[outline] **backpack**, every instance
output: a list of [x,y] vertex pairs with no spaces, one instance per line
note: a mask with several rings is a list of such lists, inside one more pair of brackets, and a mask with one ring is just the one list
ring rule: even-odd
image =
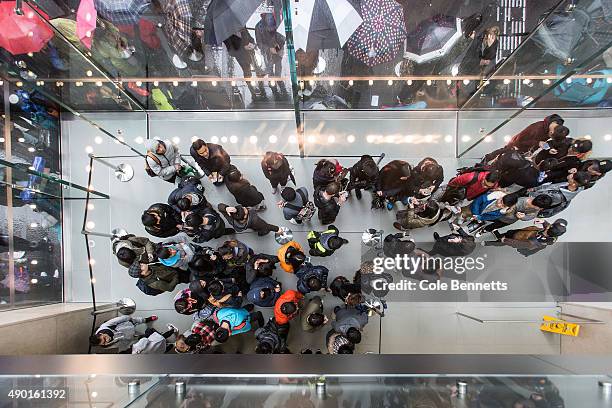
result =
[[154,155],[150,152],[147,152],[145,159],[145,170],[147,174],[151,177],[155,177],[159,176],[155,173],[153,171],[148,164],[147,159],[148,158],[150,158],[159,165],[161,166],[161,161]]
[[136,285],[138,289],[147,295],[152,296],[156,296],[162,293],[163,293],[163,291],[147,286],[143,280],[139,278],[137,281]]
[[[439,202],[446,202],[450,205],[456,205],[467,197],[467,191],[470,186],[477,182],[479,178],[480,172],[490,170],[481,167],[470,171],[475,173],[474,174],[471,180],[465,186],[455,187],[447,184],[444,194],[440,197]],[[469,171],[462,171],[469,168],[465,167],[457,170],[457,175],[465,174]]]
[[299,207],[295,205],[287,203],[284,205],[287,207],[294,210],[299,211],[295,218],[299,221],[307,221],[311,219],[314,215],[316,211],[316,208],[313,202],[307,200],[306,197],[302,191],[296,188],[296,193],[298,193],[302,199],[303,202],[305,203],[303,207]]

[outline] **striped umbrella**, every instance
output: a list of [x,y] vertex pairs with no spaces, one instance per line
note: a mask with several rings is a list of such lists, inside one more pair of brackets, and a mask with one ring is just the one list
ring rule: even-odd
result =
[[399,51],[405,36],[404,20],[402,7],[393,0],[362,0],[361,5],[361,15],[363,22],[349,39],[347,43],[348,51],[352,56],[370,66],[381,64],[393,60]]

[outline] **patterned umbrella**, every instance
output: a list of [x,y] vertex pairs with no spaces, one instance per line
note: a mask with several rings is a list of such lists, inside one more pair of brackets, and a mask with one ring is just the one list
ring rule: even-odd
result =
[[406,47],[404,57],[412,60],[419,64],[427,62],[441,57],[446,54],[461,37],[462,35],[461,19],[444,15],[437,15],[420,23],[415,30],[407,35]]
[[207,15],[207,19],[212,23],[207,26],[207,32],[206,37],[209,43],[220,43],[245,27],[248,20],[261,4],[261,0],[213,0],[209,7]]
[[364,21],[361,25],[349,39],[347,43],[348,51],[352,56],[362,61],[369,66],[373,66],[393,60],[400,49],[405,36],[404,20],[402,7],[393,0],[363,0],[361,3],[361,15]]
[[[0,2],[0,47],[5,49],[13,55],[17,55],[40,51],[54,35],[53,31],[31,8],[29,4],[23,10],[25,15],[17,15],[15,12],[15,1]],[[45,17],[47,15],[42,13]]]
[[136,0],[94,0],[95,7],[100,15],[113,23],[117,25],[134,25],[138,22],[143,11],[150,5],[150,1]]

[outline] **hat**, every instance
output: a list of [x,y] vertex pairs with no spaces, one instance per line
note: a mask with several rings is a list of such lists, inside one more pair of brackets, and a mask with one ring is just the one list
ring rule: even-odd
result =
[[141,273],[140,264],[138,261],[134,261],[130,266],[128,269],[128,274],[133,278],[139,278]]
[[147,139],[144,143],[144,145],[148,152],[149,151],[155,151],[158,145],[159,141],[158,139]]

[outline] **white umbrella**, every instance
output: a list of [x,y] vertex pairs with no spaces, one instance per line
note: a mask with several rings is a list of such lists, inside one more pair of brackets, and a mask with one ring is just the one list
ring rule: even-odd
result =
[[[292,10],[292,24],[295,50],[301,49],[306,51],[310,39],[315,44],[310,47],[316,47],[317,49],[326,48],[341,48],[362,23],[362,19],[359,14],[347,0],[292,0],[291,4]],[[330,16],[334,23],[334,27],[317,27],[316,31],[321,32],[328,30],[333,29],[335,35],[326,35],[323,40],[313,38],[314,30],[311,33],[311,27],[315,13],[315,4],[319,7],[317,13],[324,13]],[[284,20],[279,26],[277,31],[283,35],[285,32]],[[320,14],[316,14],[318,19]]]

